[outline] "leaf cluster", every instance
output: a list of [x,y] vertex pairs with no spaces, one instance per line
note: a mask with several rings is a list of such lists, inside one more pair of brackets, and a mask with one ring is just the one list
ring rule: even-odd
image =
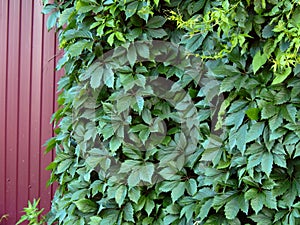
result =
[[26,214],[22,215],[22,216],[16,224],[17,225],[27,221],[29,225],[41,225],[45,224],[45,219],[43,216],[40,220],[41,215],[44,210],[44,209],[39,210],[38,207],[38,206],[40,199],[36,200],[35,198],[32,203],[29,200],[28,203],[28,207],[25,207],[24,209],[24,213]]
[[[56,149],[56,158],[47,168],[53,171],[49,184],[55,181],[59,183],[48,217],[48,223],[71,224],[129,224],[265,224],[299,224],[300,169],[299,158],[300,154],[299,101],[300,88],[299,73],[299,2],[294,0],[216,1],[212,0],[190,1],[169,1],[57,0],[50,4],[44,1],[44,13],[50,13],[47,25],[49,29],[55,27],[59,35],[59,42],[64,54],[57,65],[57,69],[64,68],[65,74],[58,83],[60,94],[58,98],[59,108],[51,118],[56,127],[56,136],[47,142],[47,150]],[[217,98],[218,106],[216,111],[212,110],[211,103]],[[205,71],[205,79],[199,80],[199,74]]]

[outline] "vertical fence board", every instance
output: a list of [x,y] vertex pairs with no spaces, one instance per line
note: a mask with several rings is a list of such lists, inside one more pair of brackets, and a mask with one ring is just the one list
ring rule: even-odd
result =
[[0,7],[0,123],[0,215],[9,214],[8,220],[1,223],[1,225],[10,225],[15,224],[22,214],[28,200],[32,201],[35,198],[41,198],[41,206],[48,212],[54,191],[54,187],[46,188],[46,183],[49,178],[49,172],[44,169],[53,160],[54,152],[44,156],[43,143],[54,134],[50,122],[50,118],[56,106],[56,94],[55,90],[58,77],[54,69],[57,59],[55,55],[57,51],[55,32],[48,33],[45,26],[46,19],[41,13],[42,8],[40,0],[0,0]]
[[30,139],[30,177],[29,179],[30,183],[29,198],[31,199],[39,197],[39,182],[40,160],[40,155],[41,151],[40,147],[42,143],[41,144],[40,137],[41,113],[41,82],[42,74],[41,76],[42,68],[42,56],[43,48],[42,50],[43,40],[43,20],[40,13],[41,9],[40,5],[35,3],[34,6],[33,20],[33,24],[34,30],[32,40],[32,70],[31,87],[31,116]]
[[9,12],[8,39],[8,54],[7,69],[8,67],[7,76],[7,105],[6,128],[6,179],[6,207],[10,214],[11,219],[14,220],[16,219],[17,204],[17,173],[16,169],[11,168],[17,168],[17,164],[18,134],[18,102],[19,80],[19,49],[20,21],[20,0],[9,0]]
[[5,163],[6,153],[5,155],[6,143],[6,129],[5,131],[6,123],[6,74],[7,68],[6,64],[7,60],[7,44],[8,12],[8,1],[0,1],[0,60],[0,115],[0,180],[0,215],[3,215],[5,212],[5,188],[6,182]]
[[[31,89],[30,80],[27,74],[31,74],[31,57],[32,19],[32,13],[33,5],[31,1],[22,1],[21,10],[21,21],[20,58],[20,75],[19,104],[19,137],[18,141],[19,145],[18,154],[18,172],[19,176],[17,190],[18,193],[23,193],[18,195],[18,209],[25,208],[29,195],[28,191],[29,183],[29,169],[28,171],[29,163],[29,140],[30,134],[29,130],[30,126],[30,87]],[[22,212],[19,210],[17,213],[17,217],[20,218]]]

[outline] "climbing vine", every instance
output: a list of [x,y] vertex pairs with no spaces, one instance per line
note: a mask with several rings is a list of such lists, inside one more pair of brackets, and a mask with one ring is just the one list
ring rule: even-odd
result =
[[47,142],[47,151],[56,150],[56,158],[47,168],[53,171],[49,184],[57,181],[59,185],[47,217],[48,223],[91,225],[122,224],[265,224],[300,224],[300,172],[300,134],[299,117],[300,69],[299,62],[300,2],[296,0],[241,0],[237,1],[191,0],[116,1],[112,0],[55,0],[53,4],[44,0],[43,13],[49,14],[47,29],[57,29],[60,47],[65,51],[57,65],[57,69],[64,69],[64,75],[58,83],[59,96],[57,100],[60,106],[52,117],[56,135]]

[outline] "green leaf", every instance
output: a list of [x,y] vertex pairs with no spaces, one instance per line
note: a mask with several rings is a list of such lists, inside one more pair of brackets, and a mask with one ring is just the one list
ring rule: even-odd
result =
[[109,67],[106,67],[104,71],[103,72],[103,79],[106,86],[110,88],[113,88],[114,84],[114,79],[115,79],[113,70]]
[[258,193],[255,198],[252,198],[251,201],[251,206],[255,212],[256,214],[260,211],[261,211],[263,207],[263,203],[265,199],[264,195],[262,193]]
[[236,191],[231,191],[224,193],[220,193],[220,194],[215,196],[213,200],[213,203],[214,207],[217,211],[232,199],[236,197],[237,193]]
[[150,36],[154,38],[162,38],[167,35],[167,32],[163,29],[154,29],[148,28],[147,31],[149,36]]
[[244,154],[246,147],[246,138],[247,138],[249,134],[247,134],[247,124],[243,124],[245,125],[241,126],[237,133],[236,140],[236,142],[237,148],[242,152],[240,153]]
[[123,210],[124,214],[124,217],[125,221],[132,222],[136,222],[134,221],[133,212],[134,214],[133,208],[131,203],[127,203],[124,208]]
[[271,119],[269,119],[268,123],[269,121],[269,126],[271,131],[274,132],[274,130],[275,130],[280,127],[283,122],[283,119],[281,115],[280,114],[276,114],[278,115],[274,115]]
[[274,36],[273,27],[274,26],[272,26],[268,24],[268,25],[265,26],[262,31],[262,37],[266,39],[270,38],[270,37]]
[[172,202],[178,201],[177,200],[181,197],[182,197],[185,191],[185,183],[183,182],[179,182],[176,187],[172,190],[171,194]]
[[[92,88],[96,89],[96,88],[100,87],[104,70],[102,66],[97,67],[94,71],[92,71],[90,83]],[[88,70],[87,72],[89,72]]]
[[278,107],[274,106],[274,104],[270,103],[268,103],[264,105],[261,112],[261,118],[264,119],[268,119],[278,113],[279,110]]
[[129,46],[127,54],[127,58],[131,66],[133,67],[133,66],[137,61],[137,52],[135,47],[133,44]]
[[254,168],[256,166],[260,164],[261,164],[262,158],[262,154],[260,151],[259,153],[253,154],[250,155],[248,159],[247,168],[248,169]]
[[127,6],[125,11],[126,19],[130,18],[131,17],[136,13],[139,3],[138,1],[134,1],[132,2]]
[[121,206],[124,202],[125,198],[127,194],[127,187],[125,185],[121,185],[121,187],[120,185],[116,191],[115,196],[116,203],[117,203],[120,208]]
[[283,116],[284,119],[290,122],[295,123],[296,116],[297,112],[297,109],[291,104],[290,104],[286,105],[287,106],[281,108],[281,112]]
[[72,7],[70,8],[66,8],[61,14],[58,21],[58,27],[62,26],[67,23],[70,17],[74,12],[74,8]]
[[253,69],[254,75],[261,67],[262,66],[266,63],[268,58],[266,54],[262,54],[262,56],[260,51],[259,52],[258,50],[253,58],[252,67],[253,65]]
[[76,206],[81,212],[86,213],[92,213],[96,212],[98,207],[96,203],[91,200],[87,199],[81,199],[79,200],[74,202]]
[[155,206],[155,204],[153,200],[149,199],[147,199],[146,202],[145,207],[145,211],[146,211],[148,216],[150,216],[150,215],[153,210]]
[[57,9],[57,5],[55,4],[45,4],[41,12],[41,13],[45,14],[49,14],[50,13],[54,10]]
[[222,81],[221,83],[220,90],[221,93],[225,92],[229,92],[230,91],[235,87],[235,83],[237,83],[235,81],[240,78],[240,75],[236,75],[236,76],[225,77]]
[[247,215],[248,215],[249,205],[249,203],[247,199],[246,201],[244,194],[240,194],[237,198],[238,204],[241,211],[242,211]]
[[63,36],[65,40],[65,41],[69,41],[76,38],[82,38],[93,39],[93,37],[92,33],[88,30],[84,29],[79,30],[73,29],[69,29],[71,30],[66,30],[63,34]]
[[256,197],[258,193],[258,190],[255,188],[251,188],[245,192],[245,198],[246,200],[250,200]]
[[123,42],[127,42],[126,41],[123,34],[121,32],[117,31],[116,33],[115,31],[115,35],[119,41]]
[[141,43],[136,43],[136,47],[138,55],[146,59],[150,59],[150,53],[149,46],[147,44],[143,43],[139,44]]
[[152,118],[151,111],[149,109],[145,108],[144,108],[142,112],[142,117],[143,121],[149,125],[152,123]]
[[225,215],[227,219],[232,219],[236,218],[237,215],[240,209],[240,207],[237,200],[237,196],[236,198],[234,198],[228,202],[225,206]]
[[107,124],[101,131],[102,137],[103,135],[104,140],[106,140],[113,136],[114,134],[114,130],[111,124]]
[[83,51],[85,49],[91,50],[93,44],[94,43],[88,40],[81,40],[69,46],[68,51],[71,56],[71,57],[75,57],[80,55]]
[[108,37],[107,41],[110,46],[111,46],[115,43],[114,42],[115,33],[111,33]]
[[187,182],[186,180],[186,189],[188,193],[188,194],[192,196],[196,194],[197,190],[197,182],[196,180],[191,178],[191,180],[190,178]]
[[176,185],[177,187],[177,181],[163,181],[160,187],[159,186],[159,191],[164,192],[168,192],[175,188]]
[[94,6],[92,6],[87,3],[83,1],[77,1],[76,5],[76,9],[78,12],[76,13],[86,13],[92,10],[93,10]]
[[146,26],[149,28],[159,28],[163,26],[166,21],[166,19],[164,17],[160,16],[155,16],[151,18],[150,19],[147,23]]
[[134,188],[129,189],[128,194],[129,199],[135,203],[137,203],[141,196],[140,190],[136,187],[132,187]]
[[270,225],[274,224],[274,221],[273,221],[271,216],[270,215],[268,216],[263,213],[258,213],[260,214],[250,216],[249,219],[250,217],[252,221],[253,220],[256,224],[257,225]]
[[273,154],[269,152],[265,152],[262,157],[262,163],[261,161],[262,171],[266,173],[268,177],[270,176],[273,166]]
[[264,122],[258,122],[256,123],[250,127],[250,128],[247,134],[246,139],[246,143],[253,141],[257,139],[261,136],[265,125],[264,126]]
[[265,202],[265,206],[269,208],[270,209],[277,209],[277,203],[276,198],[272,193],[272,191],[264,191],[263,193],[265,194],[265,198],[266,198]]
[[88,225],[99,225],[101,220],[101,217],[97,216],[94,216],[90,218],[90,223],[89,221]]
[[296,146],[295,153],[294,152],[294,157],[292,158],[295,158],[299,156],[300,156],[300,144],[299,142]]
[[148,139],[149,139],[150,131],[149,129],[145,129],[141,131],[138,136],[139,136],[139,137],[143,144],[145,144]]
[[130,128],[129,132],[138,132],[148,129],[148,126],[147,126],[143,124],[139,124],[137,125],[136,125]]
[[48,31],[52,29],[54,27],[56,23],[58,18],[59,18],[59,12],[55,12],[53,13],[48,17],[47,22],[47,27]]
[[279,128],[277,129],[270,134],[269,139],[271,141],[275,140],[282,137],[283,136],[287,133],[287,130],[282,128]]
[[204,204],[202,206],[200,211],[199,216],[201,219],[201,221],[205,219],[207,217],[210,210],[213,204],[213,199],[209,199],[207,200],[206,200]]
[[245,112],[242,110],[239,111],[231,114],[229,114],[225,119],[225,125],[234,125],[234,128],[233,129],[237,130],[241,125],[243,122],[245,116]]
[[252,120],[258,120],[259,118],[259,114],[260,110],[257,108],[250,108],[246,110],[246,113],[248,117]]
[[105,225],[116,224],[120,214],[119,211],[115,210],[109,210],[105,212],[104,217],[103,215],[101,221],[99,225]]
[[66,159],[62,161],[58,164],[56,171],[56,173],[62,173],[66,171],[67,171],[67,170],[71,165],[74,161],[73,159]]
[[110,141],[109,146],[110,146],[110,150],[112,150],[114,152],[120,147],[122,143],[120,139],[120,138],[114,136]]
[[75,191],[72,195],[71,201],[72,199],[72,201],[84,198],[89,192],[89,191],[85,189],[80,189],[82,190]]
[[154,0],[155,5],[158,6],[159,6],[159,1],[161,0]]
[[128,183],[129,187],[134,187],[138,185],[140,181],[140,178],[139,171],[135,171],[131,172],[128,178]]
[[176,215],[166,215],[168,216],[164,217],[163,221],[163,225],[167,225],[171,224],[178,219],[178,216]]
[[191,205],[187,205],[183,207],[180,213],[180,217],[182,217],[184,214],[187,221],[191,221],[193,217],[193,214],[195,210],[195,208],[193,204],[189,204]]
[[275,78],[272,83],[272,85],[280,84],[281,83],[289,76],[292,71],[292,68],[290,67],[286,67],[284,71],[280,73],[276,72],[275,74]]
[[290,99],[290,95],[291,93],[285,89],[283,89],[279,91],[275,96],[275,104],[277,104],[277,105],[285,103],[289,101]]
[[203,33],[196,34],[190,37],[190,36],[183,37],[182,44],[184,44],[189,51],[192,52],[196,51],[202,44],[207,34],[207,32]]
[[287,164],[286,163],[285,155],[281,154],[274,154],[273,159],[274,157],[274,163],[279,166],[283,168],[286,168]]
[[140,112],[141,111],[144,109],[144,98],[140,96],[136,96],[136,101]]
[[152,177],[154,173],[154,169],[155,170],[154,164],[150,163],[148,163],[144,166],[141,166],[139,171],[140,171],[139,173],[140,179],[147,182],[152,183]]

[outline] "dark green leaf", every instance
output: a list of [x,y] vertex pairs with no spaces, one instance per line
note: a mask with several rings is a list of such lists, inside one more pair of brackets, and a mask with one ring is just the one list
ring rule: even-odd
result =
[[254,124],[250,127],[250,128],[248,132],[246,137],[246,141],[247,143],[255,140],[259,138],[262,134],[264,127],[264,122],[258,122]]
[[163,29],[152,29],[148,28],[147,31],[149,35],[150,36],[154,38],[162,38],[167,35],[166,31]]
[[126,8],[125,15],[126,15],[126,19],[130,18],[131,17],[136,13],[139,3],[138,1],[134,1],[130,3]]
[[179,182],[176,187],[172,190],[171,195],[173,203],[174,202],[178,200],[179,198],[183,196],[185,189],[185,183],[183,182]]
[[150,18],[146,25],[149,28],[159,28],[163,26],[163,25],[166,21],[166,19],[164,17],[160,16],[155,16],[151,18]]
[[247,132],[247,125],[245,124],[242,126],[241,126],[237,133],[236,140],[236,142],[237,148],[241,151],[242,155],[245,151],[246,147],[246,140],[248,140],[249,133],[248,135]]
[[268,25],[267,25],[263,28],[262,33],[262,37],[266,39],[270,38],[270,37],[274,36],[273,27],[274,26]]
[[262,66],[266,63],[268,58],[266,54],[261,54],[261,52],[259,51],[257,51],[253,59],[252,65],[253,67],[253,72],[256,73],[261,67]]
[[272,153],[268,152],[265,152],[262,157],[262,161],[261,163],[262,167],[262,171],[266,173],[268,177],[269,176],[270,176],[273,166],[273,157]]

